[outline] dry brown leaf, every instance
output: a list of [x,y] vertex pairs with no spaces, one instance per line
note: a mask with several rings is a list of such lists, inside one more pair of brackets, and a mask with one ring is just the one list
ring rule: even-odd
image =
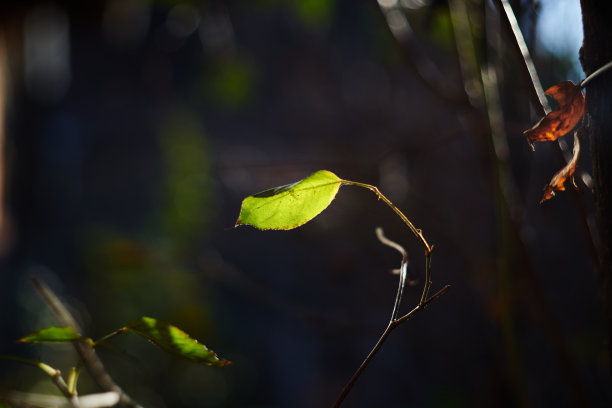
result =
[[554,190],[565,191],[564,183],[567,179],[573,176],[580,152],[580,145],[578,136],[578,132],[575,132],[574,137],[574,141],[573,156],[566,166],[554,175],[549,184],[544,187],[544,195],[540,202],[541,203],[551,198],[555,195]]
[[530,129],[524,132],[532,149],[534,149],[533,141],[553,141],[571,131],[579,122],[583,115],[585,107],[585,99],[579,86],[570,81],[564,81],[548,89],[545,93],[553,97],[559,105],[558,109],[549,113]]

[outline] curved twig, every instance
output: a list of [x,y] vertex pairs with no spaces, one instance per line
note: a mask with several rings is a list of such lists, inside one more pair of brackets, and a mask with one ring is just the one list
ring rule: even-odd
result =
[[[370,352],[344,387],[331,408],[338,408],[347,396],[358,379],[385,342],[387,338],[394,329],[402,323],[410,319],[417,313],[422,310],[432,301],[444,293],[451,285],[447,285],[431,297],[427,297],[431,282],[429,279],[431,252],[434,247],[428,245],[420,230],[416,229],[409,220],[408,222],[407,223],[424,244],[427,249],[426,254],[426,281],[420,301],[410,312],[403,316],[398,318],[399,308],[405,285],[407,268],[408,262],[407,253],[403,247],[395,242],[385,237],[382,228],[377,228],[376,233],[378,238],[383,244],[391,247],[399,251],[402,255],[401,273],[400,274],[399,283],[391,318],[387,326]],[[389,200],[380,193],[376,187],[359,183],[349,182],[345,183],[361,186],[369,189],[373,191],[397,212],[404,221],[408,220]]]

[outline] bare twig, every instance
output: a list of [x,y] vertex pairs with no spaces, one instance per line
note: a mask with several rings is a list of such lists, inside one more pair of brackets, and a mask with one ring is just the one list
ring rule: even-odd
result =
[[[394,329],[402,323],[410,319],[417,313],[422,310],[432,301],[444,293],[451,285],[447,285],[428,299],[427,294],[431,284],[429,271],[430,271],[431,248],[427,243],[420,230],[418,230],[410,223],[409,225],[426,246],[426,280],[421,299],[417,305],[408,313],[402,317],[398,318],[400,304],[406,279],[407,259],[407,254],[404,248],[397,243],[386,238],[381,228],[377,228],[376,233],[378,238],[382,243],[399,251],[402,255],[401,273],[400,273],[398,289],[390,321],[373,348],[345,386],[331,408],[338,408],[347,396],[358,379],[385,342],[387,338]],[[397,212],[403,216],[402,219],[407,218],[374,187],[376,193]],[[360,186],[371,189],[369,185],[362,185]],[[361,185],[361,184],[350,182],[349,184]]]
[[524,64],[523,71],[528,83],[533,84],[529,89],[531,98],[534,106],[537,111],[539,116],[543,116],[552,110],[547,100],[538,75],[534,64],[526,44],[517,20],[512,10],[511,6],[507,0],[494,0],[493,2],[497,7],[504,18],[502,20],[514,40],[515,50]]
[[420,303],[407,314],[394,320],[390,321],[388,325],[373,348],[346,385],[333,405],[332,408],[336,408],[340,406],[350,391],[357,380],[381,348],[384,343],[393,330],[402,323],[408,320],[421,311],[432,301],[436,299],[444,293],[450,288],[450,285],[446,285],[439,291],[422,303]]
[[611,61],[606,64],[595,71],[587,77],[580,82],[579,85],[582,88],[587,87],[585,86],[600,75],[609,70],[612,68],[612,61]]
[[378,227],[376,230],[377,237],[381,243],[395,249],[402,254],[402,260],[400,268],[400,272],[399,283],[395,301],[392,312],[390,321],[396,320],[406,282],[407,274],[408,259],[407,252],[402,246],[395,242],[385,237],[382,228]]

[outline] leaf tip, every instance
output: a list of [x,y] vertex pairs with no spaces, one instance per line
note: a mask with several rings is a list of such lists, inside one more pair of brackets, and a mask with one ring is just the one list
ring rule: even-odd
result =
[[541,200],[540,199],[540,204],[550,199],[555,196],[554,188],[549,185],[546,185],[544,189],[544,194]]

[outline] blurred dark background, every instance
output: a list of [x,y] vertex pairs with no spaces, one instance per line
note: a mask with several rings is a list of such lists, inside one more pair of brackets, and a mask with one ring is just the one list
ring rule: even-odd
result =
[[[268,0],[246,1],[99,0],[86,2],[8,1],[0,5],[0,56],[3,74],[3,190],[0,268],[0,353],[42,360],[66,371],[77,360],[70,346],[19,346],[14,339],[56,322],[33,291],[28,279],[37,275],[64,297],[92,337],[96,339],[143,315],[161,318],[185,330],[234,364],[220,369],[201,366],[171,358],[139,338],[123,337],[111,340],[118,350],[99,351],[111,376],[146,407],[329,407],[385,327],[394,300],[400,255],[379,243],[373,230],[378,226],[409,250],[411,276],[421,284],[407,290],[403,306],[407,312],[420,298],[424,265],[423,248],[397,216],[370,192],[347,185],[324,214],[299,229],[286,232],[233,228],[243,198],[266,188],[293,182],[324,168],[343,178],[377,185],[433,242],[432,292],[449,283],[453,287],[426,310],[396,330],[345,401],[346,407],[530,407],[608,406],[612,402],[598,282],[589,230],[593,225],[587,147],[579,163],[578,191],[560,193],[552,200],[539,205],[543,187],[562,165],[551,146],[539,143],[533,153],[521,133],[537,121],[520,64],[493,5],[489,1],[393,0]],[[542,38],[562,36],[581,20],[553,19],[553,33],[539,31],[540,1],[511,1],[545,88],[566,79],[581,79],[576,51],[547,47]],[[0,359],[0,389],[56,393],[53,383],[35,368]],[[97,391],[84,373],[80,393]],[[566,1],[548,7],[567,7]]]

